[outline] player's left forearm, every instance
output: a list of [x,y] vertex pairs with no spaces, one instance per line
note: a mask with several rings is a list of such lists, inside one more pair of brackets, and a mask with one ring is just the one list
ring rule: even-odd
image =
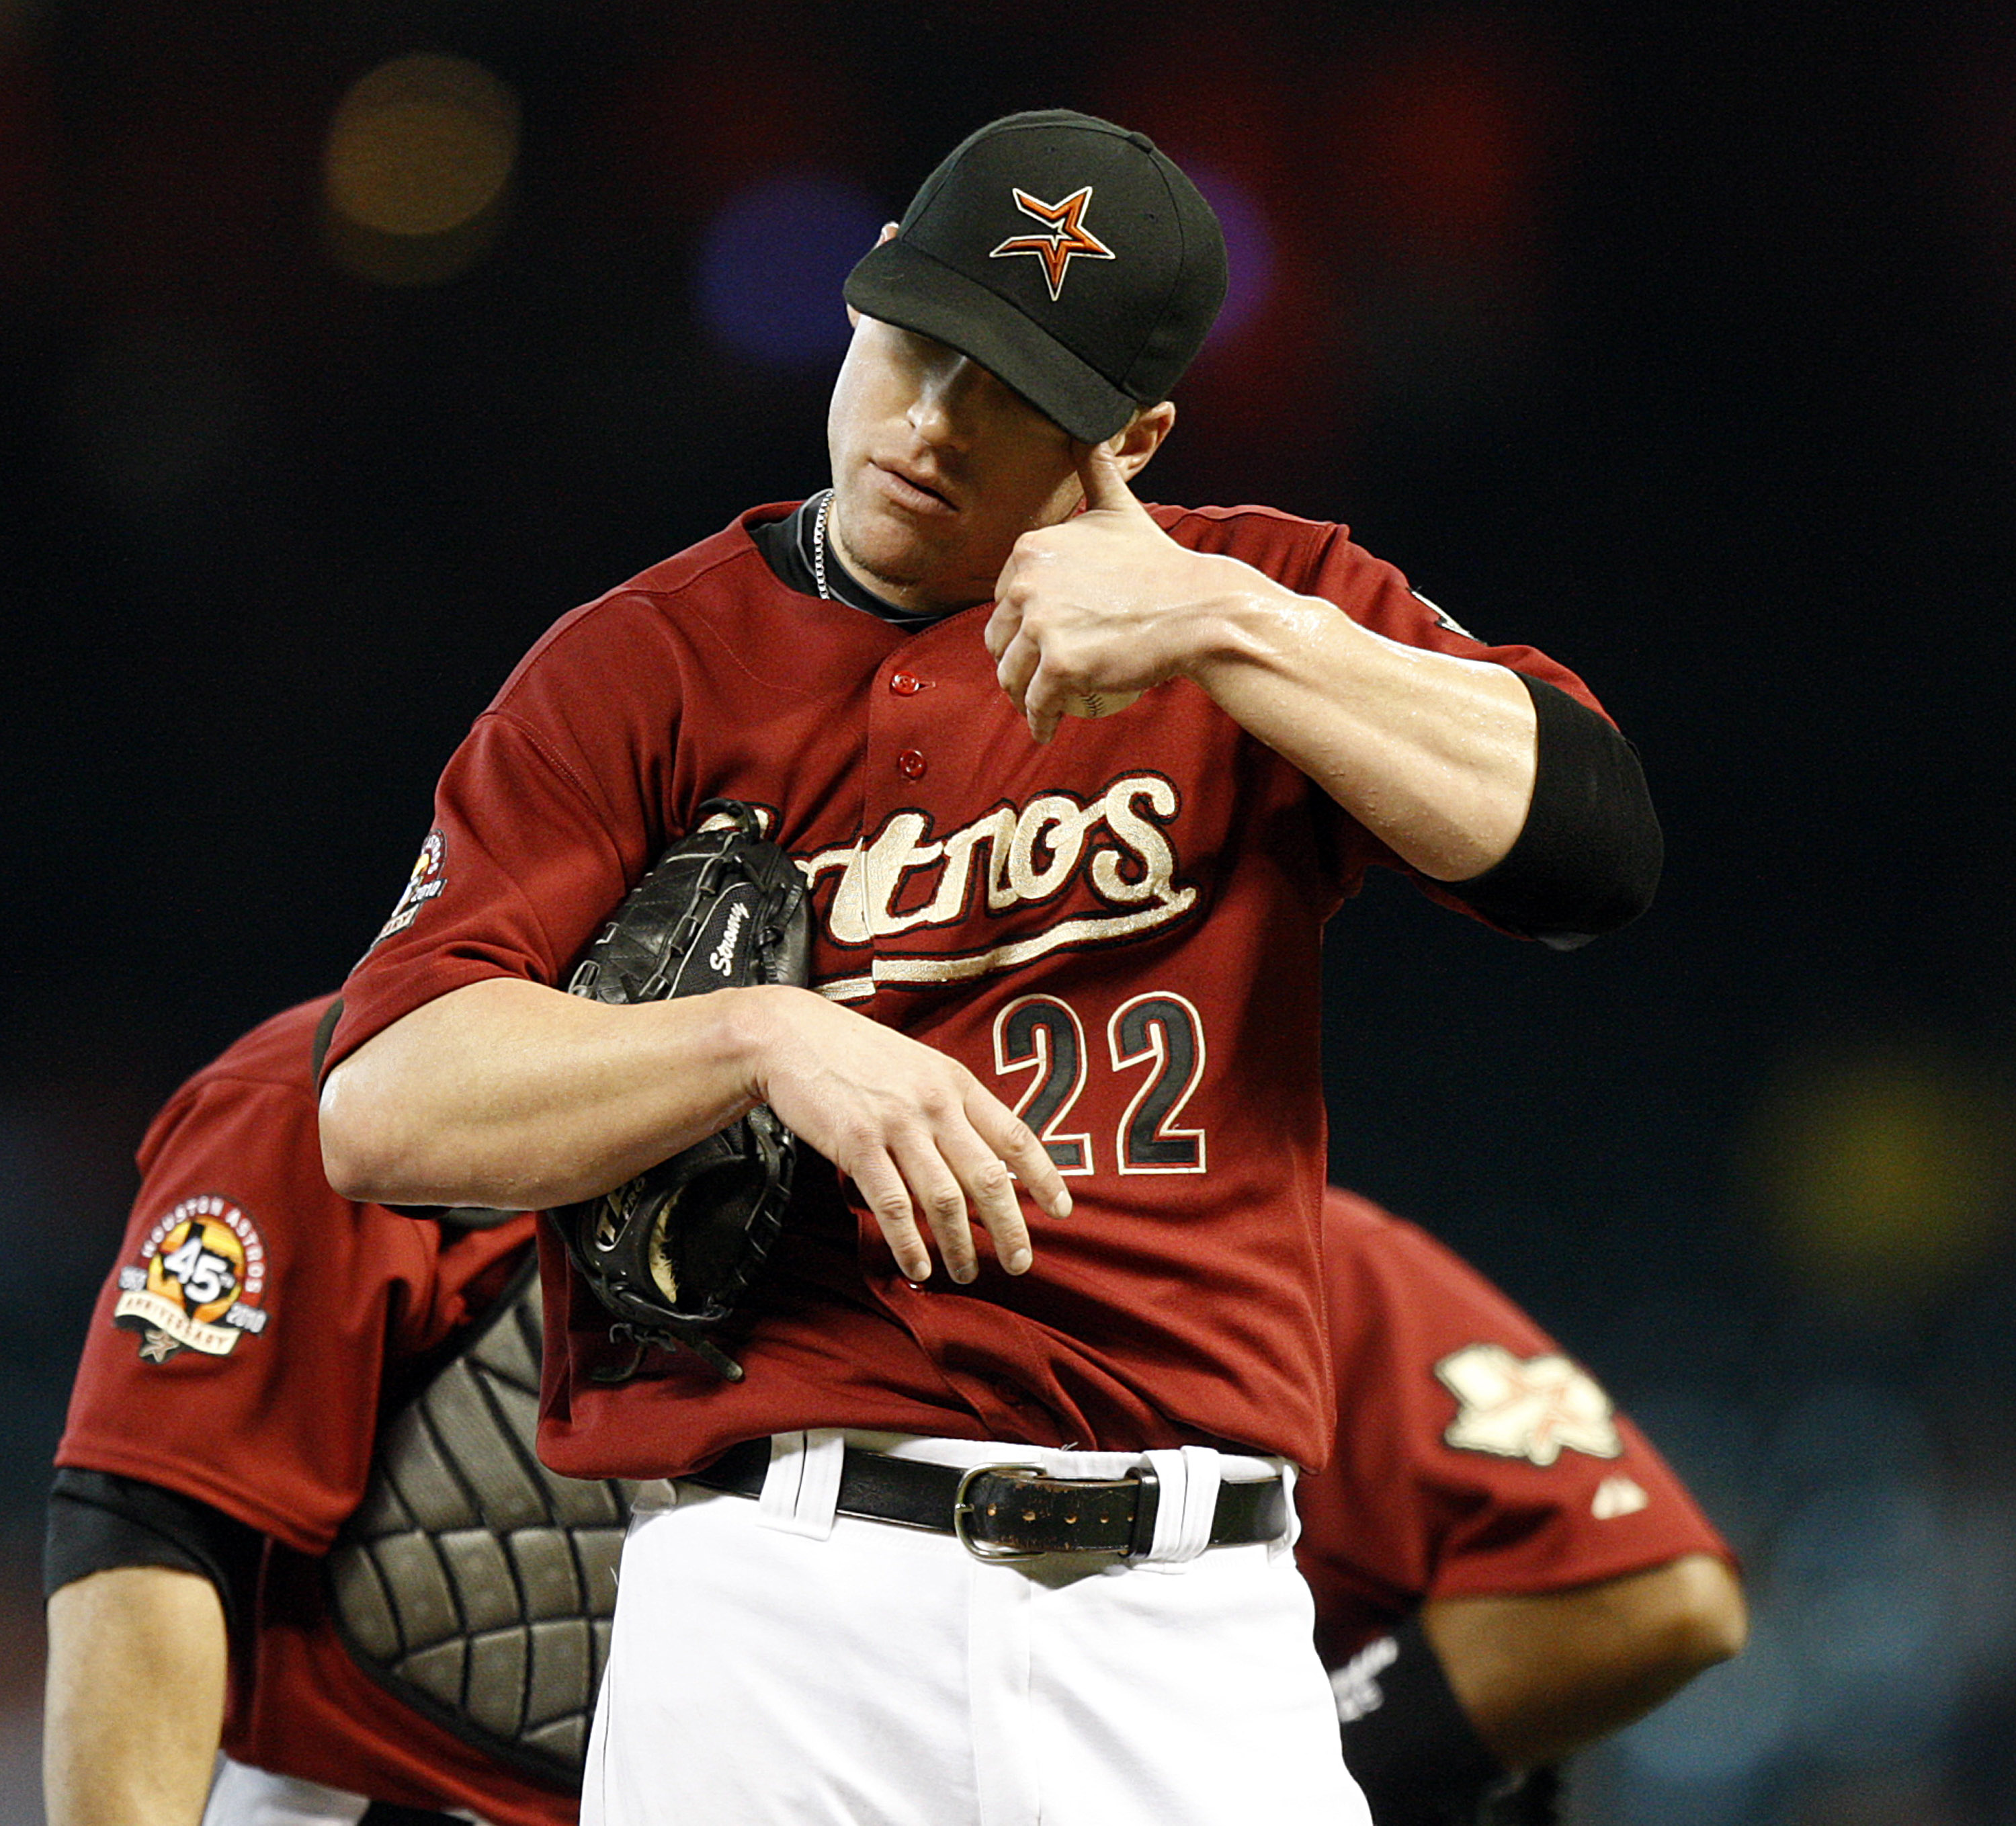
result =
[[1538,753],[1534,703],[1517,677],[1504,667],[1395,643],[1359,625],[1328,603],[1295,594],[1247,567],[1227,560],[1229,587],[1220,597],[1208,645],[1184,669],[1234,720],[1300,769],[1406,862],[1436,881],[1459,883],[1484,873],[1504,859],[1520,836],[1532,797]]

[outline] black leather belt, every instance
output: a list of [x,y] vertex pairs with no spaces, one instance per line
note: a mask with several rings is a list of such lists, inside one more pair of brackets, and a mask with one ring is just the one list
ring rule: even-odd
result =
[[[1058,1552],[1100,1552],[1139,1558],[1152,1546],[1159,1500],[1159,1480],[1147,1466],[1112,1482],[1053,1477],[1036,1467],[1006,1463],[963,1468],[845,1447],[836,1508],[841,1514],[956,1536],[977,1558],[1011,1561]],[[1209,1540],[1212,1546],[1252,1543],[1276,1540],[1287,1525],[1286,1496],[1280,1477],[1220,1484]],[[772,1459],[768,1439],[740,1442],[683,1480],[725,1493],[752,1497],[760,1496]]]

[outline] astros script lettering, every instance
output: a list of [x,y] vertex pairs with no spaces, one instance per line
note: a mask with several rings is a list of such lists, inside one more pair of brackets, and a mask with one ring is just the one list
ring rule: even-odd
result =
[[[1179,809],[1176,788],[1159,773],[1125,776],[1086,801],[1066,791],[1043,794],[1020,807],[1004,804],[941,838],[931,838],[929,815],[910,809],[891,814],[872,837],[801,860],[828,935],[838,945],[857,947],[920,928],[956,926],[967,919],[977,882],[992,915],[1058,899],[1081,882],[1103,909],[1063,919],[1044,932],[979,952],[913,961],[930,965],[931,980],[985,975],[1063,947],[1137,935],[1179,918],[1196,905],[1197,889],[1176,881],[1176,857],[1163,826]],[[877,957],[874,974],[881,980],[905,980],[904,960]],[[829,896],[819,891],[826,877],[838,877]],[[845,993],[846,985],[826,985],[827,994]]]

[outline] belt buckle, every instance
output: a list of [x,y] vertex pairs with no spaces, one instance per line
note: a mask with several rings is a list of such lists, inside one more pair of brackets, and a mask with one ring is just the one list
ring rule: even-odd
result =
[[969,1530],[965,1518],[976,1512],[967,1496],[975,1479],[986,1475],[1042,1477],[1046,1475],[1042,1467],[1027,1464],[1000,1463],[975,1466],[963,1474],[956,1489],[952,1511],[952,1532],[961,1546],[974,1558],[987,1563],[1014,1563],[1047,1557],[1042,1551],[1000,1547],[975,1539]]

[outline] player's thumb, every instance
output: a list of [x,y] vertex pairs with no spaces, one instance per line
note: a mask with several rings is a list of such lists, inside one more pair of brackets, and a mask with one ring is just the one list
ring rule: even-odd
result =
[[1086,445],[1078,459],[1078,466],[1088,510],[1139,512],[1140,508],[1111,442]]

